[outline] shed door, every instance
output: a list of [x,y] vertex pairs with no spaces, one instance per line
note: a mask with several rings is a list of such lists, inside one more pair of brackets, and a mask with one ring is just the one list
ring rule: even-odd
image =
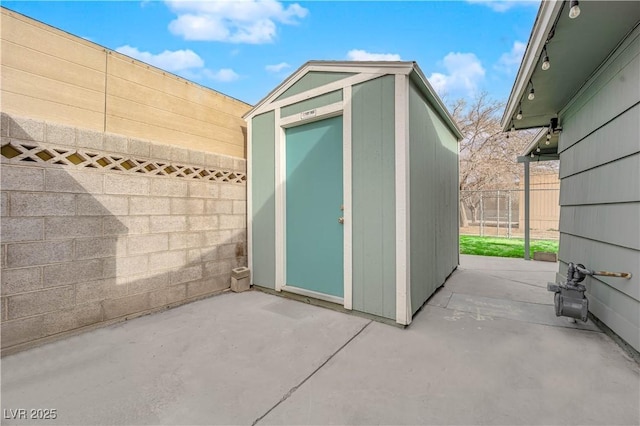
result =
[[342,117],[340,116],[286,129],[286,285],[331,296],[343,297],[343,225],[338,221],[342,215],[343,193]]

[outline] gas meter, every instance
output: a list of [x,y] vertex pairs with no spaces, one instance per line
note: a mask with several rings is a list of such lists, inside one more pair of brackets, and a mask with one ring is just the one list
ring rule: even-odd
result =
[[585,294],[586,286],[581,283],[587,275],[595,276],[593,275],[625,278],[629,279],[633,275],[630,273],[625,273],[601,271],[595,271],[587,269],[583,264],[568,263],[567,282],[558,284],[554,283],[548,283],[547,290],[555,293],[554,300],[555,310],[556,316],[563,316],[571,318],[580,319],[586,323],[588,316],[588,300]]

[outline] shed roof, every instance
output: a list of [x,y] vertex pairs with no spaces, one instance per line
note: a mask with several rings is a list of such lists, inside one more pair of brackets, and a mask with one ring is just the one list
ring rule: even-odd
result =
[[313,71],[343,73],[364,74],[397,74],[408,75],[421,91],[447,126],[456,136],[459,141],[463,138],[462,134],[455,121],[415,61],[321,61],[313,60],[305,63],[275,88],[242,117],[247,120],[268,110],[268,105],[275,101],[288,89],[301,79],[308,73]]

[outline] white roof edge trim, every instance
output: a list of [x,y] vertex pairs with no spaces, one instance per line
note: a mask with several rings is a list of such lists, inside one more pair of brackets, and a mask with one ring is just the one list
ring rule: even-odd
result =
[[535,69],[548,35],[555,23],[559,14],[562,10],[564,4],[564,0],[543,0],[542,2],[530,37],[513,86],[506,105],[501,122],[502,131],[507,131],[510,124],[510,120],[513,116],[521,98],[522,98]]
[[529,155],[534,149],[535,147],[539,146],[540,142],[543,142],[543,139],[546,140],[546,134],[548,129],[545,127],[539,129],[540,130],[531,140],[527,145],[520,155],[525,156]]
[[361,73],[366,70],[368,72],[375,73],[377,69],[395,70],[398,73],[402,73],[409,74],[413,68],[414,62],[406,61],[324,61],[312,60],[305,63],[281,83],[270,92],[250,110],[242,116],[246,120],[253,117],[255,112],[261,107],[279,96],[301,78],[306,73],[312,71],[319,71],[348,72]]
[[414,62],[413,71],[414,69],[420,82],[424,85],[425,93],[430,101],[434,102],[439,114],[445,121],[448,126],[453,132],[460,142],[464,137],[456,122],[433,88],[424,74],[418,65]]
[[305,68],[309,65],[309,61],[301,66],[285,80],[277,86],[270,92],[251,109],[241,117],[246,120],[253,116],[254,112],[257,110],[269,100],[278,96],[281,89],[284,91],[291,84],[299,79],[304,73]]
[[352,72],[359,74],[368,73],[375,74],[383,71],[391,74],[402,74],[410,76],[413,70],[422,86],[422,90],[436,108],[438,114],[460,142],[463,138],[462,133],[449,111],[435,91],[416,62],[409,61],[309,61],[300,67],[243,116],[246,121],[252,118],[256,112],[261,110],[264,105],[274,100],[301,78],[308,72],[315,71]]
[[342,66],[316,66],[312,65],[308,67],[308,72],[329,71],[327,72],[362,74],[384,74],[388,75],[393,74],[400,74],[407,75],[411,71],[411,67],[374,67]]

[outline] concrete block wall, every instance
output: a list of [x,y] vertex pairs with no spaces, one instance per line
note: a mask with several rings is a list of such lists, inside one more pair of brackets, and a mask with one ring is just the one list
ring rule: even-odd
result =
[[2,122],[0,255],[1,259],[1,344],[4,353],[56,338],[93,325],[121,320],[215,294],[229,287],[231,268],[246,265],[246,165],[243,159],[190,150],[117,135],[90,131],[2,113]]

